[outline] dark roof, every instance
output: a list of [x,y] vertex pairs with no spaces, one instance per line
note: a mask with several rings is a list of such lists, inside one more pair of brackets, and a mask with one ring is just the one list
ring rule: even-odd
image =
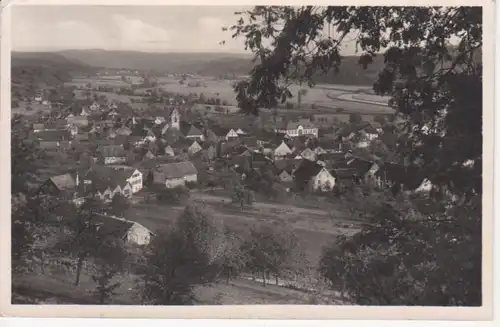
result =
[[159,165],[155,170],[155,172],[163,175],[167,179],[179,178],[183,177],[187,175],[197,174],[197,170],[193,163],[189,161],[185,161],[183,162],[179,162],[163,164]]
[[218,125],[214,125],[210,127],[211,131],[217,135],[218,137],[222,137],[227,135],[227,134],[231,129],[232,128],[223,127]]
[[296,180],[301,181],[306,181],[315,176],[321,171],[324,167],[318,164],[308,160],[303,160],[299,166],[294,172],[293,174]]
[[185,135],[188,136],[198,136],[203,135],[203,132],[195,126],[193,125],[191,125],[189,129]]
[[37,132],[35,134],[37,138],[41,141],[51,142],[55,142],[67,140],[71,140],[71,135],[69,131],[63,130],[47,130],[43,131]]
[[107,157],[120,157],[125,155],[125,153],[124,149],[122,145],[101,145],[103,146],[99,146],[98,151],[102,156]]
[[278,171],[282,172],[281,171],[285,170],[290,173],[297,167],[299,166],[302,160],[298,159],[284,159],[280,160],[276,160],[274,163],[274,164],[278,170]]
[[355,157],[351,157],[353,158],[347,159],[347,167],[351,168],[356,170],[356,174],[359,176],[363,176],[367,173],[374,163],[360,158]]
[[118,186],[123,187],[126,185],[126,181],[131,175],[135,170],[135,168],[126,166],[98,166],[96,165],[87,171],[82,177],[91,180],[94,188],[98,191],[103,191],[108,188],[114,189]]
[[93,223],[95,223],[98,227],[97,234],[102,237],[116,237],[121,239],[125,237],[127,233],[134,224],[134,222],[101,214],[97,214],[93,219]]
[[366,133],[373,134],[378,134],[378,132],[375,128],[370,125],[368,126],[363,129]]
[[318,160],[325,161],[343,161],[347,160],[345,158],[346,154],[342,152],[337,152],[339,153],[327,153],[319,154],[318,156]]

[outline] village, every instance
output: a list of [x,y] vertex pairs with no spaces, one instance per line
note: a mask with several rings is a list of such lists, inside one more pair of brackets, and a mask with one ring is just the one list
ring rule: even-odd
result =
[[[89,97],[65,105],[50,102],[46,95],[52,93],[40,91],[31,101],[49,107],[50,111],[32,116],[30,140],[47,154],[54,154],[54,159],[62,155],[73,158],[74,165],[65,165],[57,160],[51,163],[53,169],[38,176],[38,193],[81,205],[90,194],[107,204],[121,196],[132,204],[158,199],[166,192],[200,192],[220,190],[242,206],[247,202],[293,198],[298,194],[322,197],[337,197],[356,185],[367,184],[380,189],[390,189],[394,192],[405,191],[421,191],[426,189],[426,183],[414,167],[374,159],[369,155],[370,145],[383,139],[385,127],[377,122],[364,122],[354,115],[348,115],[348,121],[338,125],[338,115],[321,114],[303,115],[293,117],[270,115],[256,123],[252,118],[219,110],[212,110],[212,115],[205,114],[212,106],[200,102],[199,96],[177,94],[162,96],[161,100],[140,109],[135,109],[104,97]],[[117,236],[137,245],[146,245],[156,230],[122,216],[103,215],[103,225],[108,222],[122,234]],[[235,184],[248,191],[252,199],[235,198]],[[117,228],[121,224],[128,227]]]

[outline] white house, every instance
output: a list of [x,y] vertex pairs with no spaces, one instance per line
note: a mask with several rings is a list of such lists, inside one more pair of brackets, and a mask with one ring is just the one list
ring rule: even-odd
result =
[[304,135],[313,135],[314,137],[318,137],[318,128],[307,119],[299,119],[301,120],[288,122],[285,126],[281,128],[275,129],[275,132],[283,133],[291,137],[296,137]]
[[295,180],[296,184],[299,188],[303,188],[308,187],[314,191],[330,191],[334,188],[336,180],[334,176],[323,166],[313,162],[306,160],[304,160],[301,164],[293,173]]
[[312,179],[312,184],[313,190],[329,191],[332,190],[335,185],[335,177],[333,177],[329,171],[324,167],[322,167],[322,168]]
[[225,137],[227,141],[228,140],[234,138],[238,138],[239,136],[239,134],[234,129],[230,129],[226,135]]
[[143,187],[143,177],[142,173],[138,170],[131,167],[125,167],[124,171],[131,177],[126,178],[126,181],[131,185],[132,189],[132,193],[134,194],[140,191]]
[[287,144],[283,141],[282,142],[274,151],[274,157],[277,158],[282,158],[292,154],[292,151]]

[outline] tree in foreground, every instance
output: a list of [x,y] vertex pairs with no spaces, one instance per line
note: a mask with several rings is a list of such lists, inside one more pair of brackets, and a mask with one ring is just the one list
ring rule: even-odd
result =
[[[251,10],[237,14],[242,18],[230,29],[236,38],[243,37],[246,48],[254,53],[256,62],[249,79],[239,82],[235,87],[239,108],[249,114],[258,114],[258,108],[273,108],[292,97],[288,87],[296,82],[314,85],[315,75],[342,71],[341,48],[347,40],[354,42],[359,53],[359,66],[379,65],[380,72],[373,86],[375,94],[391,96],[390,105],[396,110],[401,121],[395,132],[398,142],[398,154],[408,162],[420,166],[422,173],[433,185],[432,194],[436,208],[446,205],[449,209],[435,211],[431,218],[435,225],[418,216],[411,218],[405,211],[393,215],[401,221],[412,220],[412,229],[400,227],[401,234],[386,243],[382,240],[392,237],[391,229],[386,229],[391,219],[378,215],[377,234],[367,225],[359,235],[347,239],[346,243],[354,246],[353,255],[342,245],[337,255],[353,271],[374,272],[378,280],[364,279],[366,289],[373,290],[370,297],[357,296],[359,302],[376,303],[428,304],[437,302],[449,305],[480,305],[481,275],[481,222],[482,168],[482,7],[271,7],[257,6]],[[408,275],[386,273],[399,268],[406,252],[399,248],[413,246],[411,272],[412,283],[407,280]],[[394,254],[378,269],[378,246],[385,246],[384,251],[394,248]],[[345,279],[343,284],[348,292],[360,293],[352,288],[359,287]],[[393,289],[381,285],[402,285],[397,296],[392,297]],[[440,287],[436,301],[429,295]],[[370,241],[370,236],[381,241],[382,245]],[[416,251],[421,248],[434,250]],[[350,277],[341,273],[342,278]]]
[[125,248],[125,245],[121,239],[109,236],[100,240],[100,243],[98,244],[94,253],[94,258],[97,265],[97,272],[91,276],[96,285],[95,293],[99,301],[99,304],[104,304],[108,302],[116,292],[116,290],[121,284],[115,281],[114,277],[123,270],[123,265],[127,255]]
[[225,237],[226,246],[225,246],[220,265],[220,272],[226,280],[226,284],[229,284],[230,280],[238,276],[246,267],[248,260],[247,253],[244,252],[243,247],[243,240],[234,233],[227,230]]
[[255,227],[251,230],[248,238],[243,245],[243,250],[248,257],[247,268],[254,273],[262,277],[262,283],[265,286],[269,276],[274,276],[278,283],[278,278],[287,272],[295,271],[299,267],[305,263],[300,243],[295,233],[290,229],[284,226],[279,226],[268,224],[263,224]]
[[144,284],[143,299],[144,303],[155,305],[176,305],[193,303],[194,299],[193,291],[195,286],[210,283],[216,279],[220,266],[221,259],[224,253],[224,225],[207,212],[203,206],[196,204],[189,204],[176,222],[173,229],[159,233],[152,241],[147,259],[146,270],[143,276]]
[[113,197],[111,204],[110,211],[111,215],[112,214],[119,217],[123,217],[126,212],[130,207],[130,202],[127,198],[120,194],[118,194]]
[[343,291],[349,300],[362,305],[432,305],[437,306],[458,305],[479,305],[481,301],[481,256],[477,256],[475,244],[479,241],[481,223],[476,218],[480,209],[480,198],[476,198],[473,203],[463,206],[453,206],[443,210],[433,208],[425,213],[408,199],[404,202],[388,199],[372,208],[372,212],[364,215],[366,225],[360,232],[351,237],[342,236],[332,245],[325,247],[320,262],[320,272],[330,285]]

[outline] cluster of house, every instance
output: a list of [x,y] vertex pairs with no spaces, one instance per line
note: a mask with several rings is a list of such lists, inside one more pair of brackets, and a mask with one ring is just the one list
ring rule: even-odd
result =
[[[243,181],[250,183],[270,179],[286,191],[301,191],[328,192],[337,187],[354,183],[370,183],[379,187],[394,187],[412,190],[423,190],[428,186],[416,168],[390,163],[372,162],[353,156],[347,147],[345,141],[355,139],[358,144],[376,139],[381,132],[366,123],[353,130],[344,130],[333,136],[320,136],[318,127],[308,119],[300,119],[286,122],[272,130],[258,129],[247,130],[237,126],[226,127],[202,119],[190,122],[183,118],[182,106],[140,112],[121,110],[115,105],[95,102],[77,112],[62,113],[54,119],[33,124],[33,134],[40,147],[53,151],[64,151],[77,150],[88,154],[93,163],[86,168],[51,177],[39,188],[41,192],[81,204],[89,194],[109,203],[117,194],[130,198],[143,189],[146,184],[171,188],[199,181],[200,170],[206,169],[214,173],[230,170],[240,175]],[[151,234],[132,222],[115,217],[112,223],[128,226],[124,234],[138,244],[146,244]],[[204,166],[194,165],[195,158],[203,158]],[[143,232],[139,237],[136,233],[128,234],[131,229]]]
[[294,190],[299,191],[328,192],[336,188],[356,184],[367,183],[380,188],[391,187],[398,190],[423,190],[428,188],[428,182],[424,181],[419,168],[391,163],[382,163],[367,160],[354,156],[341,140],[318,140],[314,134],[298,136],[297,132],[291,133],[275,133],[262,138],[256,137],[256,144],[247,140],[254,137],[242,138],[236,142],[223,144],[219,158],[243,176],[244,180],[249,180],[257,183],[263,179],[270,178],[280,184],[288,191]]

